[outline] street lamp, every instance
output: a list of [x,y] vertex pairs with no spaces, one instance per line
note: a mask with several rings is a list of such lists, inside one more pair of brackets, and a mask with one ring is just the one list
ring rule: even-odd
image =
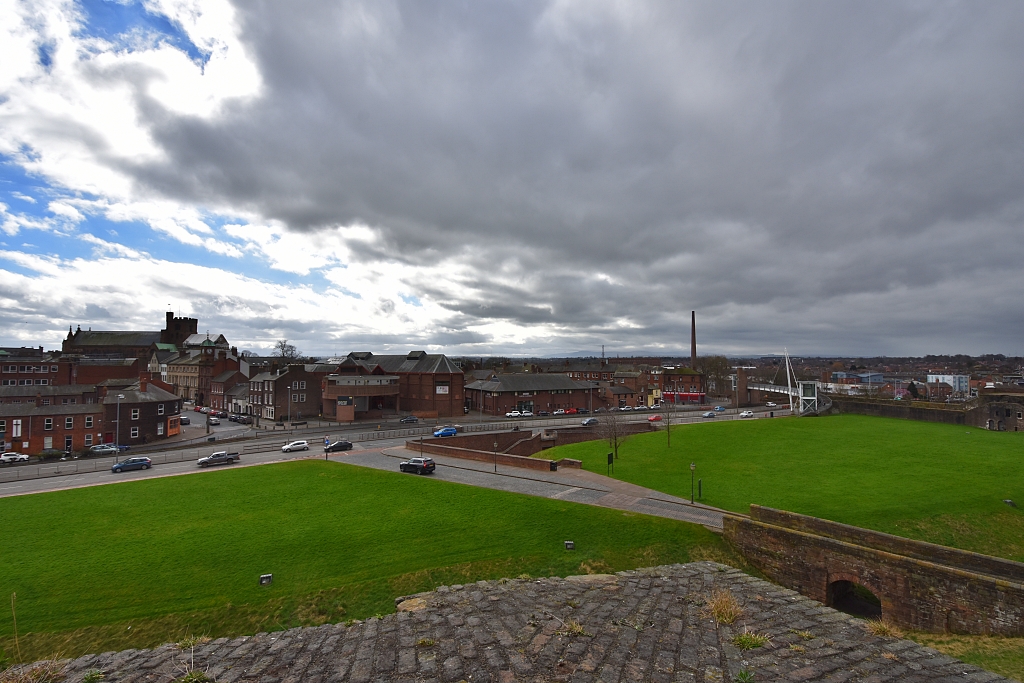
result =
[[498,472],[497,471],[496,464],[496,453],[498,445],[498,443],[496,439],[493,444],[494,452],[494,473]]
[[690,465],[691,473],[691,504],[695,503],[694,502],[694,476],[696,465],[692,461]]
[[115,446],[118,447],[118,452],[120,452],[119,434],[120,412],[120,401],[126,398],[123,394],[117,394],[117,406],[116,429],[116,439]]

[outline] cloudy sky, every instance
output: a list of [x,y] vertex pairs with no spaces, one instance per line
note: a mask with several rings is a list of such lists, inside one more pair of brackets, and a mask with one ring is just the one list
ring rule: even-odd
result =
[[668,354],[688,349],[689,310],[696,310],[701,353],[907,354],[1024,352],[1024,2],[695,2],[624,0],[357,1],[161,0],[0,0],[0,345],[58,345],[71,325],[101,329],[160,329],[165,310],[200,318],[200,330],[222,333],[239,348],[266,349],[285,337],[306,353],[430,349],[457,355],[554,354],[599,350]]

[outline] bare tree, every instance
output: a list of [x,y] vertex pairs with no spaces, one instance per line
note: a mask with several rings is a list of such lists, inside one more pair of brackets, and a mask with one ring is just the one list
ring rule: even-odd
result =
[[625,436],[624,429],[624,424],[621,419],[620,413],[616,409],[611,409],[601,420],[599,426],[599,433],[602,439],[607,440],[614,453],[614,458],[618,460],[618,449]]
[[663,397],[661,405],[663,419],[665,426],[667,438],[667,447],[670,448],[671,444],[671,421],[672,415],[671,404],[664,400]]
[[723,391],[728,384],[728,379],[731,369],[728,359],[724,356],[700,356],[697,360],[697,366],[695,369],[704,375],[708,390],[713,388],[715,395],[723,395]]
[[293,344],[289,344],[287,339],[281,339],[275,345],[276,355],[288,360],[292,360],[299,357],[299,353],[297,349]]

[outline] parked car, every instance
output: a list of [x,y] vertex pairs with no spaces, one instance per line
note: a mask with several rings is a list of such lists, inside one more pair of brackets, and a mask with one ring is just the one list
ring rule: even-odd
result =
[[282,452],[290,452],[298,450],[309,450],[309,445],[307,441],[303,440],[298,440],[289,443],[282,446]]
[[253,423],[253,419],[250,415],[239,416],[238,422],[241,424],[251,425]]
[[605,410],[605,408],[601,407],[599,407],[594,410],[594,414],[604,412]]
[[514,410],[506,413],[505,416],[507,418],[518,418],[522,416],[522,415],[519,410]]
[[194,412],[202,412],[202,408],[199,406],[194,406],[193,409]]
[[353,445],[350,441],[344,440],[338,440],[324,447],[325,452],[335,452],[351,450]]
[[647,406],[642,404],[634,407],[634,410],[638,411],[642,411],[647,410]]
[[553,413],[554,416],[561,416],[566,414],[565,410],[563,409],[556,409]]
[[724,406],[719,405],[714,407],[714,411],[717,412],[723,412],[726,410]]
[[578,414],[589,414],[591,410],[587,409],[581,408],[577,410]]
[[522,411],[521,413],[521,417],[534,417],[534,413],[531,411],[526,410],[528,411]]
[[648,422],[655,422],[662,421],[662,418],[663,419],[661,415],[655,414],[656,415],[652,415],[647,418]]
[[626,405],[619,408],[620,411],[631,411],[634,409],[630,406]]
[[15,452],[4,452],[0,457],[0,462],[7,464],[17,462],[29,462],[29,455]]
[[221,423],[219,418],[215,417],[209,417],[208,420],[208,424],[213,425],[220,425]]
[[423,457],[414,457],[407,461],[400,463],[400,471],[405,472],[409,472],[419,474],[426,474],[433,473],[436,468],[436,464],[431,458]]
[[238,461],[241,456],[237,453],[229,453],[225,451],[217,451],[208,456],[201,458],[197,461],[198,467],[204,467],[223,464],[231,464]]
[[771,408],[777,407],[777,404],[773,402],[770,401],[766,403],[766,407],[770,407]]
[[409,424],[413,424],[418,423],[419,420],[417,416],[413,415],[409,415],[401,418],[399,423]]
[[143,457],[135,456],[114,464],[111,468],[111,471],[115,473],[119,473],[123,471],[141,469],[146,470],[151,467],[152,461],[147,457]]
[[119,452],[124,452],[130,450],[131,446],[130,445],[118,444],[120,445],[115,445]]
[[204,406],[199,408],[199,412],[206,414],[210,413],[210,408]]
[[551,415],[552,414],[548,411],[544,410],[537,411],[537,415],[541,417],[546,417]]
[[754,413],[749,410],[745,410],[747,411],[742,411],[739,415],[740,418],[752,418],[754,417]]
[[454,436],[458,433],[455,427],[443,427],[433,432],[433,437],[443,437]]
[[704,418],[714,418],[716,417],[716,413],[712,411],[708,411],[702,414],[703,419]]
[[239,417],[238,415],[233,414],[229,414],[227,419],[231,422],[237,422]]
[[568,415],[573,415],[578,414],[578,410],[575,408],[568,408],[570,409],[566,409],[565,414]]
[[581,424],[584,426],[594,426],[599,424],[599,419],[592,417],[583,420]]
[[111,444],[98,444],[90,447],[88,451],[90,455],[115,455],[119,453],[119,449],[115,446]]
[[190,425],[190,417],[185,415],[181,415],[183,416],[180,416],[179,421],[181,425]]

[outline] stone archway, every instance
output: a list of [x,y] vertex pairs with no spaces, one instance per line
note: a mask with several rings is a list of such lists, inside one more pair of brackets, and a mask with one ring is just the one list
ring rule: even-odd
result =
[[881,592],[875,588],[868,585],[855,575],[843,573],[829,575],[827,580],[825,605],[855,616],[876,619],[883,618],[883,601]]

